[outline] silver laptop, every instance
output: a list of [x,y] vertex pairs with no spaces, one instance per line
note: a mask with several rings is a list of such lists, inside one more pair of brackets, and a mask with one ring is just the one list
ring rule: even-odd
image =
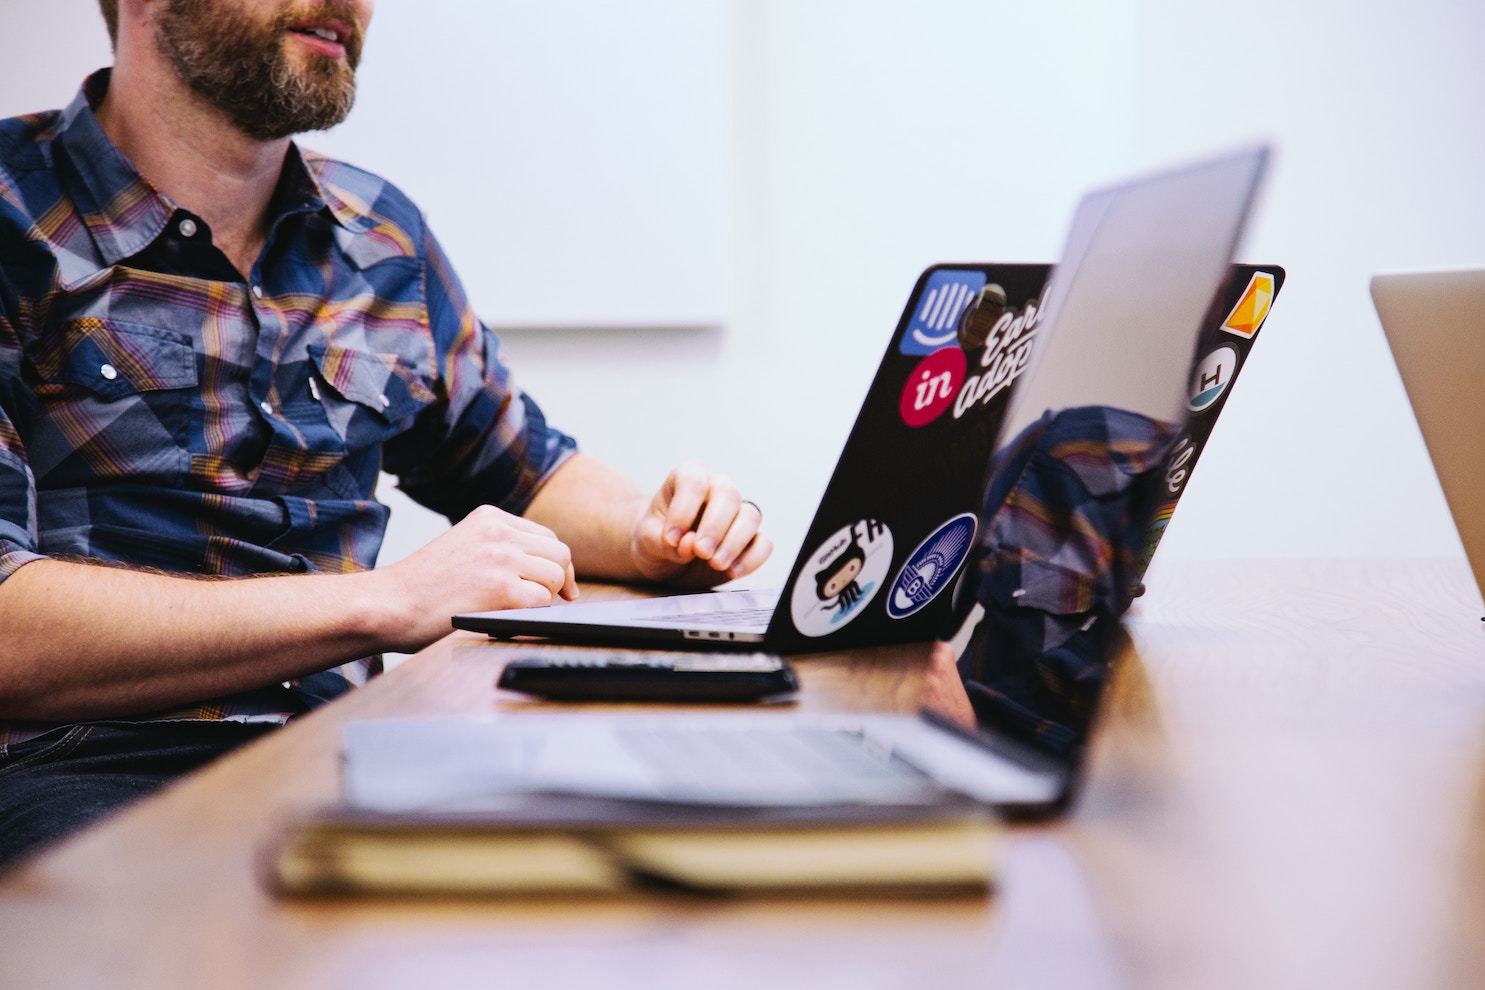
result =
[[[739,644],[793,653],[946,637],[951,587],[984,520],[978,519],[989,463],[996,448],[1049,409],[1096,404],[1143,410],[1154,395],[1164,407],[1147,411],[1177,424],[1185,417],[1196,336],[1225,276],[1267,160],[1267,148],[1255,147],[1090,193],[1078,205],[1060,261],[1046,282],[1047,266],[935,266],[921,276],[783,589],[717,592],[633,601],[581,603],[456,615],[453,626],[506,638],[533,636],[563,641],[652,646]],[[976,290],[984,298],[992,275],[1005,283],[994,303],[1004,310],[988,339],[955,340],[954,317],[962,322]],[[920,380],[945,382],[941,391],[914,391]],[[1027,281],[1028,267],[1040,270],[1042,282]]]
[[1478,587],[1485,594],[1485,471],[1481,442],[1485,435],[1485,403],[1479,394],[1485,379],[1485,270],[1459,270],[1376,275],[1371,281],[1372,297]]

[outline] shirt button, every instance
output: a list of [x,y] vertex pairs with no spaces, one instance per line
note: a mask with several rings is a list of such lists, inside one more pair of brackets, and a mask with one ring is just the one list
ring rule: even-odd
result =
[[261,286],[256,284],[251,287],[251,291],[254,297],[260,300],[263,298],[263,291]]
[[187,217],[180,221],[177,228],[181,236],[187,238],[191,238],[197,233],[198,227],[195,221]]
[[118,377],[118,373],[115,367],[108,363],[104,363],[100,368],[100,373],[103,378],[109,381],[113,381]]
[[379,394],[378,399],[383,409],[387,409],[390,405],[390,401],[387,395],[383,393],[384,394]]
[[265,415],[273,416],[273,406],[266,400],[259,402],[259,406]]

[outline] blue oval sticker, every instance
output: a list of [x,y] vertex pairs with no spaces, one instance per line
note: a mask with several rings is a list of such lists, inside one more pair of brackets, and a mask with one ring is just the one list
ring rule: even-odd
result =
[[886,605],[887,614],[894,619],[906,618],[923,609],[949,585],[967,557],[973,542],[978,520],[974,513],[964,513],[950,519],[925,538],[906,560],[893,581]]

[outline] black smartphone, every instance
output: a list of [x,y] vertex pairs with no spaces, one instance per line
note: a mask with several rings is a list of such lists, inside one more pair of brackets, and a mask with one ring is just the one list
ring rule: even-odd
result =
[[787,695],[799,689],[793,668],[778,655],[766,653],[560,649],[549,649],[512,659],[503,670],[495,686],[549,700],[576,701],[748,702]]

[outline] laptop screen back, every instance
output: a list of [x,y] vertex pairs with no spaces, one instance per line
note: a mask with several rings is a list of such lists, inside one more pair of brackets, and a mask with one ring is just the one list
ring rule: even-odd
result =
[[1371,282],[1372,296],[1424,441],[1479,588],[1485,595],[1485,514],[1481,494],[1485,489],[1485,458],[1479,441],[1485,434],[1485,404],[1478,399],[1481,382],[1485,380],[1485,269],[1377,275]]
[[985,613],[957,662],[962,694],[948,699],[964,719],[966,702],[979,729],[1033,745],[1040,753],[1063,759],[1073,778],[1121,635],[1118,619],[1137,590],[1148,554],[1151,522],[1170,491],[1170,453],[1211,392],[1201,376],[1226,378],[1236,371],[1193,360],[1205,319],[1236,288],[1219,295],[1264,167],[1267,152],[1261,148],[1091,194],[1080,206],[1045,298],[1046,326],[1039,332],[1023,380],[1011,396],[984,496],[977,545],[955,597],[957,614]]
[[1178,424],[1185,417],[1188,398],[1185,388],[1198,330],[1231,261],[1268,154],[1257,148],[1090,194],[1079,204],[1059,263],[1046,290],[1044,325],[1021,383],[1012,396],[1001,434],[1002,444],[1050,410],[1103,404]]

